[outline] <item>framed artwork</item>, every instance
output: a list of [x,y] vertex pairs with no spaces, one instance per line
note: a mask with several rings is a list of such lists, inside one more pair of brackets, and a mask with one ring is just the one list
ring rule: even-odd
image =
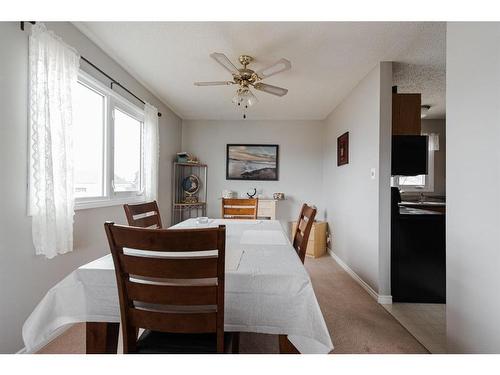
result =
[[227,144],[226,165],[226,180],[249,180],[274,181],[278,180],[279,156],[279,145],[250,144]]
[[337,165],[339,166],[344,165],[349,163],[349,132],[346,132],[337,138]]

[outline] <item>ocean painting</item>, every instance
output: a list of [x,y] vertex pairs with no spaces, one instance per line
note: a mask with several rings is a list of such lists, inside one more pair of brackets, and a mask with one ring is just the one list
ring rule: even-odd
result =
[[279,146],[275,145],[227,144],[226,174],[226,179],[231,180],[278,180],[278,152]]

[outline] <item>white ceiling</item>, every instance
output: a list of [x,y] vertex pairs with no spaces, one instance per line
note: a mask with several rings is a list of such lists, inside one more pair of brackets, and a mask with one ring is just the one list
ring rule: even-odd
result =
[[[195,87],[193,81],[229,80],[231,75],[208,56],[213,52],[223,52],[236,64],[239,54],[251,54],[256,60],[249,68],[257,69],[284,57],[292,61],[292,69],[267,79],[266,83],[288,88],[288,94],[281,98],[257,91],[258,103],[249,110],[248,119],[324,119],[368,72],[380,61],[395,61],[401,63],[400,67],[415,65],[424,66],[430,69],[444,69],[445,59],[445,23],[391,22],[233,22],[198,22],[194,23],[178,22],[76,22],[76,26],[144,85],[184,119],[241,119],[241,114],[231,102],[235,86]],[[403,70],[398,68],[394,76],[403,82],[405,74],[396,75]],[[425,81],[424,75],[419,82]]]

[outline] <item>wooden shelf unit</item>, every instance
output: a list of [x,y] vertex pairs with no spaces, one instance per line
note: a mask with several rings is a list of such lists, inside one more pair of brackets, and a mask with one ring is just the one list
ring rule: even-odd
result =
[[[206,164],[198,163],[181,163],[173,162],[173,176],[172,180],[173,185],[172,192],[172,225],[193,217],[207,216],[207,176],[208,168]],[[187,203],[183,202],[185,195],[182,186],[182,180],[192,174],[196,175],[200,181],[200,188],[197,194],[199,202],[193,203]]]

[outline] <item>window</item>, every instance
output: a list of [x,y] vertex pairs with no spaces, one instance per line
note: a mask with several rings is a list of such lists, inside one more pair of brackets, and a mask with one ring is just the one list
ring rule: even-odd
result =
[[104,177],[104,152],[105,130],[105,101],[106,97],[102,94],[81,82],[79,82],[75,91],[74,126],[74,156],[75,198],[90,197],[100,197],[105,194]]
[[142,123],[119,109],[115,108],[114,113],[115,126],[114,129],[114,190],[121,192],[140,191],[141,183],[141,147]]
[[143,201],[143,129],[144,115],[143,111],[86,74],[80,73],[74,100],[74,144],[73,148],[75,157],[74,172],[76,209],[104,206]]
[[426,175],[418,175],[416,176],[399,176],[398,181],[399,181],[399,185],[404,186],[415,186],[422,187],[422,189],[425,185]]
[[399,187],[402,192],[434,192],[434,151],[429,149],[428,154],[428,175],[406,176],[394,176],[392,179],[392,186]]

